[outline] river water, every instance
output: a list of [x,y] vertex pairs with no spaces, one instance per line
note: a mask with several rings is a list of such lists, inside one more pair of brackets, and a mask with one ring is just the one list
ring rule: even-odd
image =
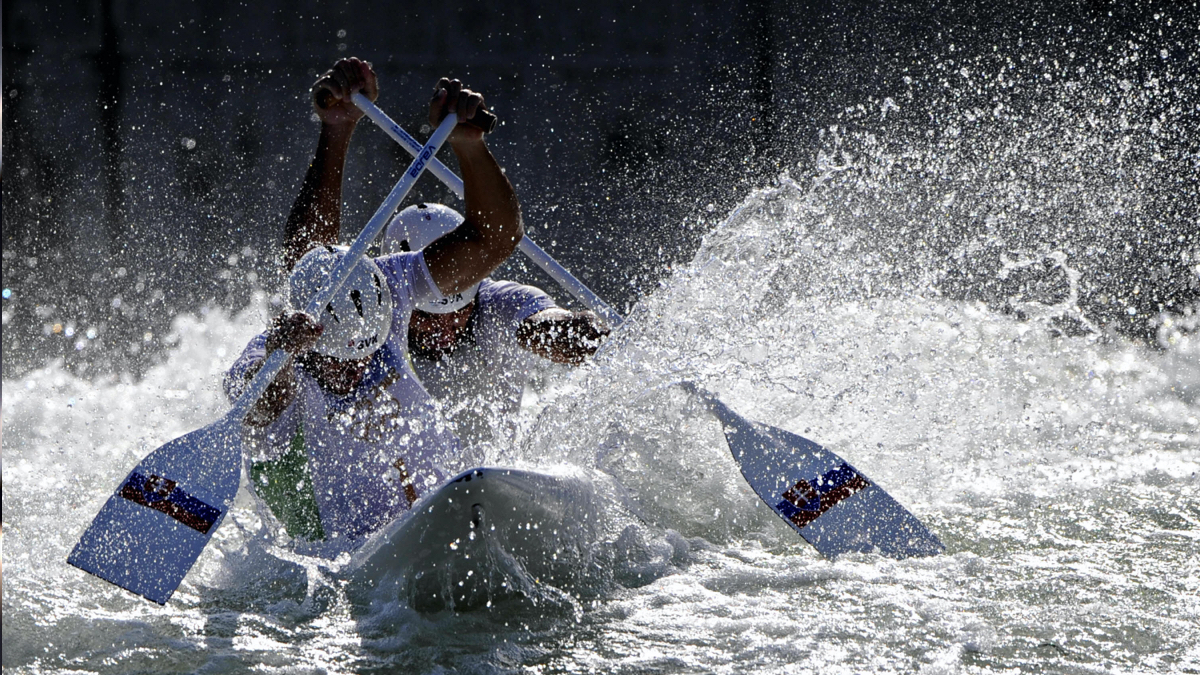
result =
[[[140,380],[75,378],[56,363],[3,384],[4,532],[3,664],[13,673],[183,673],[588,672],[649,673],[1200,673],[1200,321],[1194,307],[1147,317],[1154,339],[1122,338],[1080,307],[1080,296],[1099,282],[1106,230],[1136,208],[1137,172],[1161,171],[1153,157],[1126,156],[1122,174],[1078,169],[1078,156],[1098,150],[1100,167],[1120,153],[1116,114],[1101,119],[1093,136],[1069,136],[1088,126],[1086,111],[1033,105],[1022,113],[1042,141],[1066,139],[1051,149],[1009,134],[1012,113],[966,105],[921,129],[908,117],[887,133],[887,119],[921,106],[919,93],[849,110],[874,128],[825,128],[815,162],[785,169],[708,234],[697,255],[633,308],[628,321],[586,368],[549,372],[529,396],[513,443],[484,449],[489,464],[578,468],[609,479],[608,504],[588,568],[570,588],[542,588],[469,611],[421,614],[398,602],[355,614],[336,580],[277,557],[246,494],[170,603],[160,608],[65,565],[66,553],[129,468],[156,446],[218,418],[226,408],[219,376],[272,312],[265,293],[238,314],[216,309],[176,316],[167,358]],[[741,415],[815,439],[856,465],[936,532],[948,549],[939,557],[898,561],[860,554],[825,561],[771,514],[742,481],[716,421],[675,382],[699,381]],[[1111,94],[1122,111],[1158,98],[1113,76]],[[930,175],[955,178],[936,190]],[[1080,93],[1067,85],[1059,102]]]

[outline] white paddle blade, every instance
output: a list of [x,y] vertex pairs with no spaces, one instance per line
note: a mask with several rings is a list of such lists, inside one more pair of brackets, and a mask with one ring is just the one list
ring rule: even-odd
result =
[[[169,600],[206,545],[210,536],[182,524],[165,513],[148,508],[117,494],[110,498],[81,539],[68,559],[68,563],[123,588],[162,605]],[[222,513],[214,509],[217,515],[209,531],[219,522]]]
[[192,566],[221,522],[237,492],[240,475],[240,438],[237,422],[228,418],[174,440],[149,455],[129,474],[102,508],[68,558],[68,563],[159,604],[167,602]]
[[943,543],[914,516],[877,485],[843,459],[812,441],[780,429],[750,422],[707,393],[699,391],[721,422],[732,454],[749,484],[764,502],[824,556],[831,559],[848,552],[874,553],[893,558],[936,555],[944,551]]

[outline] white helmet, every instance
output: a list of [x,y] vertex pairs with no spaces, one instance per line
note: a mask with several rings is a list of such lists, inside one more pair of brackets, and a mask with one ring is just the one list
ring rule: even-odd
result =
[[[455,229],[464,221],[464,217],[452,208],[439,204],[420,203],[403,209],[390,222],[385,234],[382,246],[383,253],[393,253],[409,251],[420,251],[439,238]],[[478,284],[462,292],[445,296],[442,300],[422,303],[416,308],[429,313],[442,314],[458,311],[475,299],[478,288]]]
[[[381,271],[371,259],[364,256],[354,267],[343,286],[317,317],[324,329],[314,348],[317,352],[342,360],[360,359],[370,355],[383,345],[389,334],[393,312],[393,303],[390,290]],[[289,280],[291,305],[296,308],[303,308],[328,282],[332,270],[349,249],[343,246],[315,247],[306,253],[293,269]]]
[[407,251],[420,251],[437,239],[455,229],[464,221],[464,217],[452,208],[439,204],[428,204],[420,203],[401,210],[388,225],[382,247],[383,253],[393,253]]

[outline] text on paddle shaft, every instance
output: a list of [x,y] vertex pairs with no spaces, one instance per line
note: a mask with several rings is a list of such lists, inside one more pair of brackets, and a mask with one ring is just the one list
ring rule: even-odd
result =
[[418,155],[416,163],[414,162],[409,171],[409,176],[414,179],[418,178],[424,169],[427,162],[434,153],[434,148],[426,148]]

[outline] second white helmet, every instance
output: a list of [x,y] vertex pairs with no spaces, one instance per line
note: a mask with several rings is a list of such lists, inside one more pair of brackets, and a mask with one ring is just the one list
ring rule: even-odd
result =
[[[382,346],[389,335],[393,312],[393,303],[390,290],[382,273],[374,261],[364,256],[354,267],[345,283],[323,310],[319,311],[315,319],[325,327],[313,350],[341,360],[360,359],[369,356]],[[292,307],[304,308],[312,297],[322,289],[329,280],[332,269],[346,255],[347,247],[326,246],[313,248],[305,254],[292,271],[289,281],[289,294]]]
[[464,221],[464,217],[454,209],[440,204],[426,204],[422,203],[402,209],[390,222],[385,233],[382,249],[383,253],[395,253],[405,251],[420,251],[437,239],[455,229]]
[[[420,251],[433,242],[457,228],[464,221],[464,217],[452,208],[439,204],[420,203],[401,210],[388,225],[382,245],[382,253],[414,252]],[[479,285],[477,284],[461,293],[448,295],[441,300],[422,303],[416,309],[435,314],[446,314],[463,308],[475,299]]]

